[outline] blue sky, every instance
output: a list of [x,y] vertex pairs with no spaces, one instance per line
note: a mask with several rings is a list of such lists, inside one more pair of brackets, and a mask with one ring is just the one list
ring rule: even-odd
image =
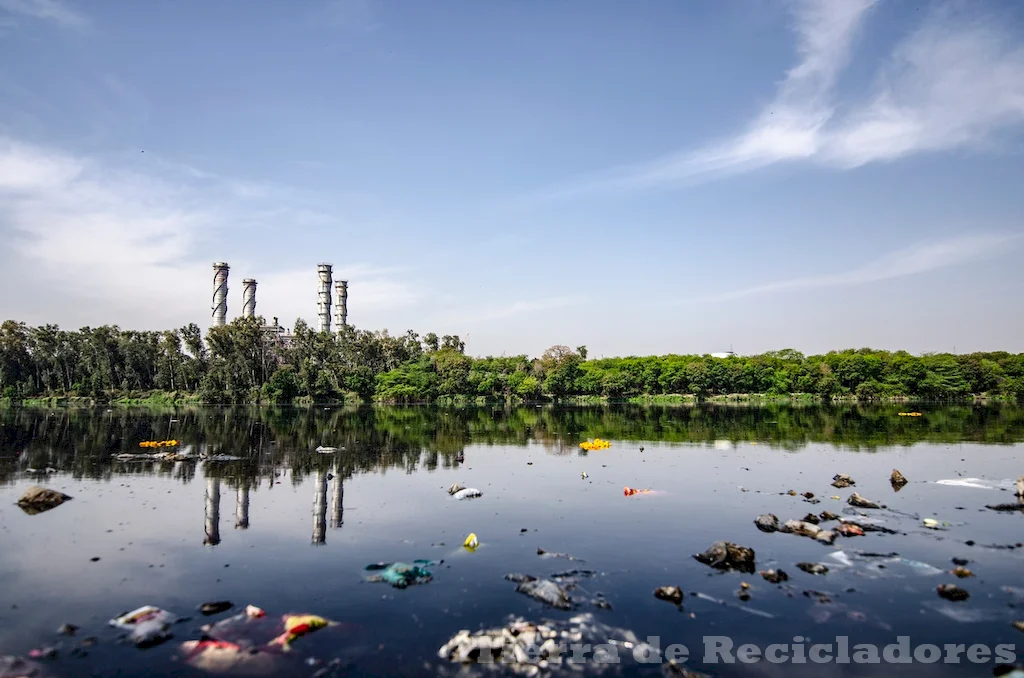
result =
[[349,284],[349,321],[360,328],[461,334],[471,354],[538,354],[551,344],[587,345],[592,355],[763,351],[791,347],[810,353],[865,346],[913,351],[1024,350],[1024,271],[1024,6],[1014,2],[896,2],[892,0],[667,0],[528,3],[493,0],[242,2],[0,0],[0,317],[72,327],[110,323],[143,330],[210,322],[211,262],[230,263],[229,317],[241,312],[241,278],[258,279],[257,312],[291,326],[297,316],[316,324],[316,263],[327,260]]

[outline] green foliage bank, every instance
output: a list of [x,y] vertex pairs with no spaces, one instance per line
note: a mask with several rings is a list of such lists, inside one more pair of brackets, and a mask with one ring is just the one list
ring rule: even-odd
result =
[[1024,355],[1005,352],[921,355],[865,349],[836,351],[808,357],[792,349],[724,358],[684,355],[588,359],[586,347],[551,346],[541,357],[469,357],[459,336],[377,333],[346,326],[339,334],[319,333],[297,320],[293,335],[285,341],[264,329],[263,318],[239,318],[224,326],[211,328],[204,337],[196,324],[161,332],[126,331],[112,325],[68,331],[53,325],[35,327],[9,320],[0,324],[0,402],[21,403],[44,399],[51,404],[105,402],[305,403],[372,400],[395,403],[526,402],[549,400],[618,400],[678,402],[736,397],[875,400],[908,399],[955,401],[979,396],[1024,401]]

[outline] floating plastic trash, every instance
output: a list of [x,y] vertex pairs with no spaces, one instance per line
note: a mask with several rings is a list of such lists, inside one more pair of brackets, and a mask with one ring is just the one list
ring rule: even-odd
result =
[[323,454],[331,454],[336,453],[340,449],[337,447],[319,446],[314,450],[318,453]]
[[422,559],[416,559],[411,564],[402,562],[390,563],[379,563],[366,566],[366,571],[377,571],[381,573],[368,576],[368,581],[390,583],[393,587],[402,589],[414,584],[422,584],[432,580],[432,573],[426,567],[439,564],[433,561]]
[[624,496],[629,497],[638,494],[645,494],[652,493],[652,490],[648,488],[642,489],[632,488],[628,487],[624,487]]
[[1015,484],[1013,480],[1008,479],[1000,480],[989,480],[973,477],[966,478],[943,479],[935,481],[936,484],[948,486],[965,487],[979,489],[1013,489]]
[[478,539],[475,533],[470,533],[467,537],[464,542],[463,547],[470,551],[475,551],[477,547],[478,549],[479,543]]
[[178,620],[177,616],[167,611],[151,605],[147,605],[110,620],[109,624],[122,630],[129,631],[131,640],[138,646],[146,646],[158,644],[171,636],[167,628]]
[[920,417],[923,416],[922,413],[918,412],[901,412],[897,414],[900,416],[916,417]]
[[482,492],[478,489],[474,488],[463,488],[451,495],[457,500],[462,500],[470,498],[477,498],[482,496]]
[[326,627],[332,624],[330,620],[314,615],[304,614],[306,615],[286,615],[284,619],[285,631],[270,643],[272,645],[282,645],[287,649],[293,641],[316,630]]
[[143,441],[139,443],[139,447],[147,448],[168,447],[173,447],[179,445],[179,441],[175,440],[164,440],[160,441]]
[[603,440],[599,438],[596,438],[592,441],[583,441],[579,446],[585,450],[592,450],[607,449],[611,447],[610,441]]

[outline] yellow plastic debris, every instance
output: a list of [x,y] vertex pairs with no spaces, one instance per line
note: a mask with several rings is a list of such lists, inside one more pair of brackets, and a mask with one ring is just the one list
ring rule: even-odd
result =
[[479,542],[477,537],[474,533],[470,533],[467,537],[463,544],[464,548],[472,552],[479,546]]

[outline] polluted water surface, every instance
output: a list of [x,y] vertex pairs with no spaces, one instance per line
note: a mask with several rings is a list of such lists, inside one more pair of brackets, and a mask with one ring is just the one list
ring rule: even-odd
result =
[[[1024,409],[1008,406],[915,408],[922,416],[901,417],[899,407],[609,407],[283,409],[183,408],[120,411],[0,409],[0,677],[193,676],[675,675],[680,676],[823,675],[820,663],[725,662],[708,647],[794,647],[805,642],[885,647],[906,635],[911,646],[983,645],[985,659],[908,664],[899,675],[956,676],[1012,675],[1024,631],[1024,511],[1016,511],[1018,478],[1024,474]],[[853,661],[829,663],[829,676],[886,676],[893,667]],[[686,662],[666,655],[672,645],[688,649]]]

